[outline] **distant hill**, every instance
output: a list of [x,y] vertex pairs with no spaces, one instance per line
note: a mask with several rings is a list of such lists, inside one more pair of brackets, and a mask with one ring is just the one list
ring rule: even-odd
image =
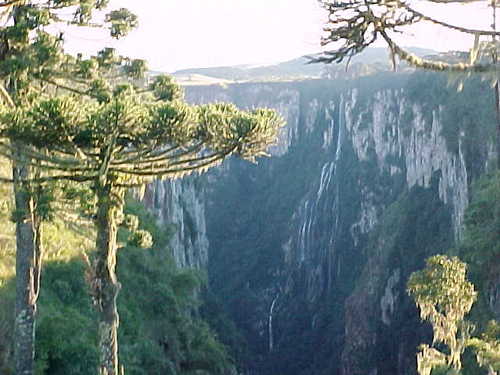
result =
[[233,81],[246,81],[275,80],[292,79],[314,77],[320,77],[322,70],[322,66],[317,64],[308,64],[309,60],[305,57],[302,57],[289,61],[273,65],[253,66],[234,66],[224,67],[196,68],[177,71],[172,75],[185,81],[187,77],[198,75]]
[[[327,65],[319,63],[310,63],[311,59],[307,56],[303,56],[298,58],[284,62],[276,64],[258,66],[246,65],[218,67],[185,69],[174,72],[173,75],[183,85],[226,83],[238,81],[274,81],[293,80],[326,77],[333,78],[345,72],[345,63]],[[352,72],[346,75],[352,75],[369,74],[377,71],[390,69],[390,64],[388,50],[385,48],[369,48],[362,53],[352,58],[350,62],[350,67],[352,67]],[[419,56],[432,55],[437,53],[432,50],[417,48],[410,48],[410,51]]]

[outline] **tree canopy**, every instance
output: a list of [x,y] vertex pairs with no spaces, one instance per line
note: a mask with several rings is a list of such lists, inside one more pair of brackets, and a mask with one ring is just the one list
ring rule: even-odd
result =
[[[99,315],[100,373],[110,375],[118,374],[117,328],[118,324],[116,298],[121,287],[116,275],[117,228],[123,217],[125,188],[142,186],[156,177],[171,178],[182,177],[195,171],[202,172],[218,164],[229,155],[237,155],[248,160],[264,155],[268,146],[275,141],[283,120],[273,111],[260,109],[249,112],[240,111],[234,105],[222,104],[193,107],[183,102],[181,89],[168,77],[160,76],[140,90],[141,80],[147,68],[145,62],[117,56],[114,50],[107,48],[92,58],[73,57],[64,53],[64,34],[54,35],[47,31],[47,26],[57,24],[108,28],[112,37],[120,38],[137,25],[137,18],[124,8],[109,12],[104,18],[104,24],[94,23],[93,14],[106,8],[108,0],[22,1],[0,2],[6,24],[0,31],[3,49],[0,53],[0,92],[3,103],[0,116],[0,154],[13,161],[13,177],[2,180],[14,183],[17,231],[17,258],[18,302],[16,306],[16,323],[18,327],[16,353],[17,373],[32,374],[34,319],[38,294],[42,259],[40,202],[47,183],[58,181],[87,182],[94,195],[94,220],[97,234],[95,258],[91,264],[94,277],[91,286]],[[147,243],[147,236],[139,236],[135,241]]]
[[[93,75],[87,89],[80,87],[67,89],[74,94],[61,96],[43,96],[19,107],[6,107],[0,118],[0,136],[22,143],[23,149],[21,154],[16,146],[6,142],[0,143],[0,153],[12,160],[33,166],[44,173],[40,176],[22,177],[21,181],[39,184],[63,180],[88,182],[95,195],[96,253],[91,265],[91,289],[99,315],[100,375],[114,375],[118,373],[118,316],[116,298],[121,287],[116,274],[117,248],[117,228],[123,218],[125,188],[142,186],[154,178],[179,178],[196,171],[203,172],[218,164],[231,155],[236,155],[251,161],[266,154],[266,149],[276,141],[283,120],[276,112],[264,109],[243,112],[231,104],[218,103],[201,106],[191,106],[183,102],[181,90],[169,77],[157,76],[145,90],[126,83],[112,84],[105,80],[96,81]],[[103,53],[98,64],[106,61]]]
[[480,338],[471,336],[475,327],[466,318],[477,298],[477,294],[472,283],[467,280],[466,273],[467,266],[456,257],[449,257],[442,255],[437,255],[427,259],[425,268],[412,274],[408,282],[408,292],[414,299],[420,310],[420,317],[430,322],[432,326],[434,335],[432,345],[424,344],[420,346],[420,351],[417,355],[417,370],[420,375],[430,375],[436,368],[447,374],[459,374],[462,368],[462,356],[467,347],[471,347],[475,352],[478,364],[486,368],[490,374],[496,374],[500,369],[500,342],[498,338],[500,330],[496,321],[490,321],[489,327]]
[[[57,97],[34,101],[32,105],[5,111],[1,117],[2,127],[0,135],[21,141],[28,146],[26,153],[37,166],[54,172],[47,176],[33,180],[39,182],[62,179],[81,181],[92,181],[106,173],[119,180],[120,187],[143,185],[150,177],[181,177],[194,171],[203,171],[221,162],[223,158],[233,154],[251,160],[266,154],[267,147],[275,141],[282,121],[274,111],[263,109],[246,112],[237,109],[234,105],[221,103],[192,107],[179,100],[159,101],[163,98],[178,97],[177,91],[171,85],[167,87],[160,84],[166,78],[158,77],[150,86],[155,95],[141,94],[131,86],[121,85],[113,93],[109,101],[101,102],[67,96]],[[13,147],[3,142],[0,153],[15,160]]]
[[[113,37],[119,38],[129,32],[137,23],[136,17],[125,9],[109,12],[103,23],[97,22],[94,16],[96,12],[104,11],[110,1],[104,0],[2,0],[0,4],[0,68],[0,98],[3,104],[10,109],[18,109],[42,95],[57,94],[61,80],[67,81],[79,78],[73,74],[78,64],[84,72],[85,62],[63,53],[64,33],[55,32],[53,26],[62,26],[73,25],[87,27],[107,27]],[[46,201],[47,194],[46,187],[31,184],[28,180],[36,176],[40,177],[43,173],[35,166],[31,157],[25,153],[24,146],[21,140],[11,138],[3,141],[10,149],[10,154],[16,155],[12,162],[12,171],[15,201],[15,211],[13,217],[16,222],[16,304],[14,345],[16,372],[28,375],[33,373],[36,304],[40,290],[40,280],[43,255],[43,232],[41,228],[44,217],[42,208],[47,206]]]

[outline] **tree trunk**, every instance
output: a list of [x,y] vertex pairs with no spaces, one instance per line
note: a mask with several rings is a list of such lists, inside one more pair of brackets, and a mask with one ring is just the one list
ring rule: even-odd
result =
[[98,202],[96,222],[97,232],[96,246],[97,250],[95,269],[95,294],[99,317],[99,327],[98,325],[100,358],[99,375],[118,375],[118,348],[117,333],[119,322],[116,301],[121,286],[116,277],[117,233],[118,218],[123,212],[123,193],[122,189],[115,191],[107,184],[103,186],[98,186],[96,190]]
[[500,89],[498,81],[495,85],[495,89],[496,111],[497,116],[496,137],[496,157],[497,169],[499,169],[500,171]]
[[[500,89],[498,81],[498,58],[497,51],[496,38],[493,34],[492,39],[494,45],[494,49],[492,55],[492,61],[496,66],[496,77],[497,81],[495,82],[494,89],[495,106],[497,123],[496,126],[495,148],[496,154],[496,165],[497,169],[500,169]],[[496,16],[497,0],[491,0],[492,14],[492,30],[496,32]]]
[[[14,354],[16,375],[33,375],[34,361],[35,323],[36,303],[39,291],[39,281],[41,256],[37,256],[35,225],[34,216],[34,202],[27,183],[22,181],[30,176],[30,167],[21,163],[14,163],[13,170],[15,202],[16,240],[16,294],[14,336]],[[16,145],[17,150],[23,145]],[[20,151],[17,156],[20,157]]]
[[[11,143],[15,150],[13,165],[14,195],[15,200],[16,246],[16,294],[14,332],[14,358],[16,375],[32,375],[34,371],[35,341],[36,305],[40,289],[40,282],[43,252],[41,237],[41,221],[36,212],[36,199],[30,190],[29,183],[25,181],[32,176],[32,168],[28,164],[28,159],[23,155],[24,147],[22,143],[13,141]],[[9,95],[7,104],[14,106],[13,100],[17,95],[17,80],[10,76],[9,82],[6,88]],[[11,11],[14,24],[18,24],[19,11],[20,7],[15,3]]]

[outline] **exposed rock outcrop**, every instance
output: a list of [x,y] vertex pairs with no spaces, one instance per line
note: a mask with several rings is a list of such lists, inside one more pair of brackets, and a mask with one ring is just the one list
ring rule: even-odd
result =
[[[191,102],[231,101],[243,108],[268,107],[278,110],[288,122],[281,135],[279,144],[272,149],[273,158],[260,160],[257,166],[232,159],[203,178],[204,191],[196,190],[192,181],[185,186],[157,183],[150,189],[148,200],[163,222],[173,222],[180,226],[174,247],[179,264],[200,267],[207,262],[207,237],[210,242],[208,262],[211,286],[246,339],[249,353],[242,362],[248,374],[385,374],[415,374],[415,354],[417,345],[429,338],[429,331],[420,325],[416,308],[405,292],[408,275],[422,267],[425,257],[445,250],[461,237],[471,181],[487,167],[491,144],[476,141],[493,127],[492,117],[476,104],[485,91],[478,80],[462,93],[470,99],[467,108],[455,107],[450,98],[457,93],[445,86],[446,77],[418,73],[374,76],[352,81],[326,80],[274,83],[249,83],[225,86],[189,87],[186,97]],[[498,311],[498,289],[491,290],[491,306]],[[195,232],[185,229],[190,217],[195,223]]]
[[206,232],[206,220],[205,207],[202,197],[202,189],[196,184],[197,176],[178,180],[158,180],[148,186],[145,193],[144,202],[157,218],[159,223],[163,226],[171,226],[173,233],[170,247],[177,266],[201,269],[206,269],[208,265],[208,249],[209,245]]

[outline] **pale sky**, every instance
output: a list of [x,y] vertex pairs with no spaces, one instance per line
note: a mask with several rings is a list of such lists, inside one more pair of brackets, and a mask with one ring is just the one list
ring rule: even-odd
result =
[[[139,16],[139,27],[123,40],[115,41],[107,38],[104,32],[68,30],[66,34],[68,50],[73,52],[82,51],[93,54],[105,46],[113,46],[122,54],[134,58],[146,59],[150,68],[167,72],[193,67],[224,66],[242,64],[261,64],[285,61],[303,55],[319,51],[323,25],[326,17],[316,0],[112,0],[110,6],[114,8],[126,7]],[[470,40],[456,40],[436,30],[432,31],[420,29],[414,32],[419,36],[412,39],[406,37],[404,44],[431,48],[439,50],[463,49],[470,44]],[[435,14],[446,15],[449,21],[468,26],[481,26],[477,23],[490,22],[488,14],[477,8],[473,9],[457,5],[451,12],[448,6],[442,7],[436,6]]]

